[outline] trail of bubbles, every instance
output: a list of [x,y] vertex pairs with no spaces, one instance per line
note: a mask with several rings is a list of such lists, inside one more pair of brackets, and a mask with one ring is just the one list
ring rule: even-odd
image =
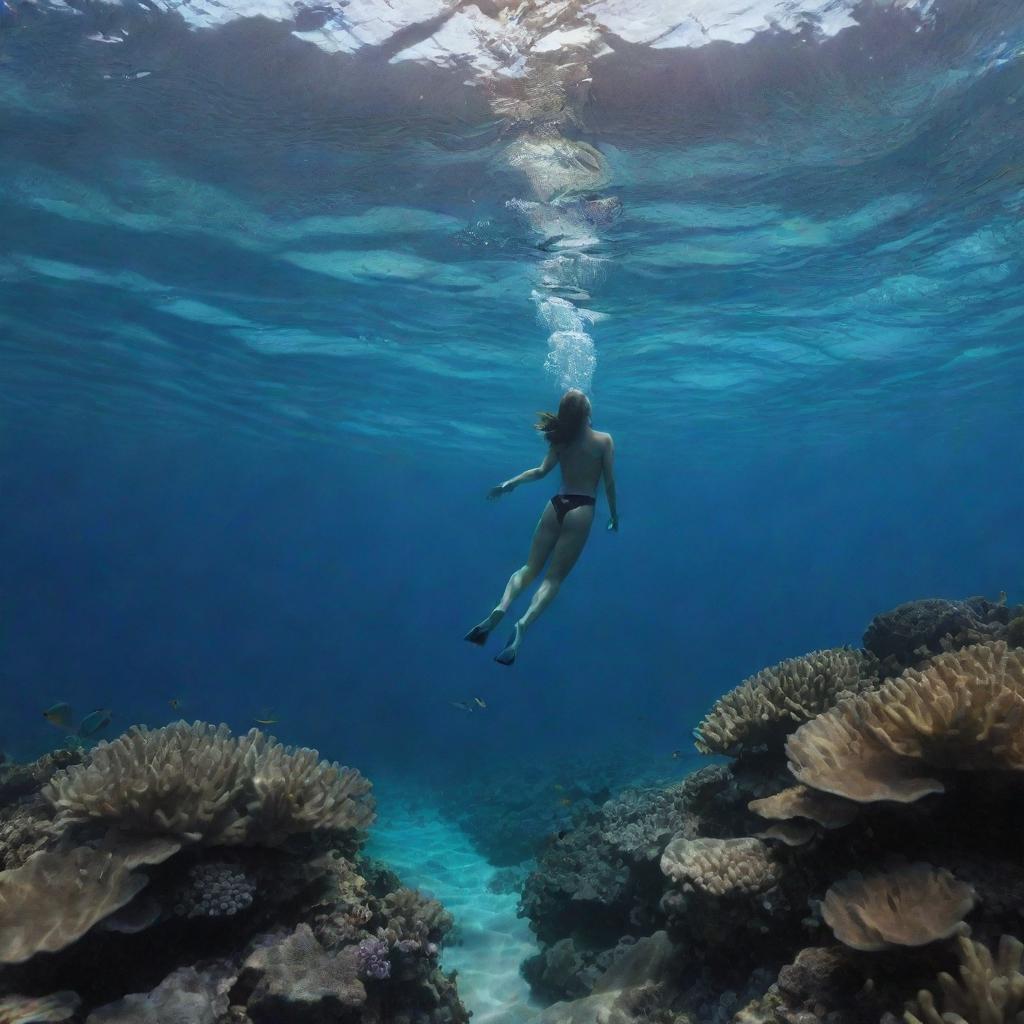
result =
[[580,304],[591,299],[591,290],[602,282],[606,261],[589,253],[599,242],[596,228],[611,223],[619,213],[620,206],[617,199],[562,198],[549,202],[509,201],[507,205],[518,213],[542,239],[539,247],[555,254],[540,263],[537,286],[532,295],[540,319],[549,332],[545,369],[561,390],[573,387],[590,393],[597,362],[596,347],[590,328],[602,316]]

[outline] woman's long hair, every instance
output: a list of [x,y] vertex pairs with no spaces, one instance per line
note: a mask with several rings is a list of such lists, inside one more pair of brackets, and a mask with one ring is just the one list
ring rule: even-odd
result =
[[557,414],[546,412],[539,413],[538,421],[534,428],[543,434],[550,445],[563,445],[574,441],[587,425],[591,411],[590,402],[581,391],[573,389],[566,392],[561,399]]

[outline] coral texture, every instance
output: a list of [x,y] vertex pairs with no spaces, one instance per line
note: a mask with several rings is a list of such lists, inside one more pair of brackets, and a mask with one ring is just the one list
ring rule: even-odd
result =
[[762,670],[719,699],[695,731],[697,749],[704,753],[737,754],[752,746],[779,741],[797,726],[833,706],[841,695],[860,691],[877,682],[873,660],[850,648],[837,648],[809,653]]
[[174,909],[177,915],[190,918],[231,916],[244,910],[251,906],[256,887],[247,877],[244,871],[233,865],[219,862],[206,862],[193,866],[189,871],[189,883],[179,891]]
[[955,770],[1024,769],[1024,649],[1010,649],[1001,641],[937,655],[923,670],[911,669],[878,689],[849,699],[800,728],[786,744],[792,773],[805,785],[861,803],[885,800],[907,803],[946,789],[941,776]]
[[248,1003],[249,1016],[257,1023],[294,1019],[296,1011],[311,1018],[317,1011],[341,1017],[345,1010],[361,1007],[366,1000],[366,991],[358,976],[360,960],[358,947],[346,946],[338,953],[330,953],[321,946],[307,925],[301,923],[293,934],[273,944],[262,946],[252,953],[243,965],[243,977],[247,974],[257,979]]
[[690,886],[702,892],[717,896],[732,894],[753,894],[762,892],[778,883],[781,876],[781,866],[773,859],[769,850],[760,840],[754,838],[720,839],[701,838],[692,840],[680,838],[670,842],[662,856],[661,867],[664,874],[682,886]]
[[291,834],[331,829],[362,830],[374,819],[369,784],[356,770],[322,762],[314,750],[289,750],[255,730],[235,738],[226,726],[180,722],[154,731],[138,725],[116,740],[99,744],[85,764],[58,772],[43,792],[58,812],[58,824],[65,828],[82,823],[104,823],[132,833],[166,835],[206,845],[278,844]]
[[108,852],[79,847],[67,853],[37,852],[22,867],[0,873],[0,963],[20,963],[39,953],[60,950],[73,943],[97,923],[132,900],[147,883],[146,877],[132,874],[125,865]]
[[855,872],[829,889],[822,904],[822,916],[837,938],[851,948],[868,951],[886,949],[896,946],[919,946],[952,936],[975,903],[975,895],[971,886],[957,880],[948,871],[938,870],[925,862],[901,866],[891,871],[865,876]]
[[59,992],[43,997],[27,997],[19,995],[9,995],[0,997],[0,1021],[4,1024],[51,1024],[66,1020],[75,1014],[80,1001],[75,992]]
[[201,972],[191,967],[176,970],[151,992],[126,996],[114,1003],[97,1009],[87,1019],[87,1024],[215,1024],[228,1010],[227,979],[217,972]]
[[1005,638],[1007,625],[1014,614],[1020,615],[1020,608],[1011,610],[1003,604],[992,602],[982,597],[975,597],[964,600],[926,599],[909,602],[874,617],[863,638],[864,646],[886,665],[894,666],[896,671],[919,664],[922,660],[945,650],[956,649],[975,643]]
[[840,828],[852,822],[858,814],[858,805],[844,799],[810,789],[804,786],[794,786],[771,797],[751,801],[748,806],[751,811],[768,820],[777,821],[788,821],[792,819],[806,819],[828,829]]
[[909,1008],[905,1015],[906,1024],[1018,1024],[1024,1017],[1024,974],[1021,969],[1024,944],[1012,936],[1004,935],[999,940],[997,957],[993,958],[988,948],[963,936],[959,938],[960,968],[960,983],[945,971],[938,976],[944,1010],[939,1011],[933,994],[925,989],[919,992],[916,1005]]

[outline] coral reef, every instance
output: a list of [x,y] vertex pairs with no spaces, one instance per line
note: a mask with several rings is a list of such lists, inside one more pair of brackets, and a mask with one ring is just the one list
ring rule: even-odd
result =
[[781,866],[774,860],[765,844],[754,838],[714,839],[705,838],[689,839],[680,837],[669,843],[661,859],[661,868],[664,874],[686,889],[694,889],[716,896],[734,893],[751,894],[762,892],[773,887],[781,878]]
[[862,690],[877,682],[874,658],[846,647],[813,652],[798,658],[788,659],[762,670],[719,699],[695,731],[697,749],[704,753],[721,753],[735,756],[760,745],[775,745],[798,725],[809,720],[834,705],[841,696]]
[[944,971],[938,978],[944,1010],[937,1010],[935,996],[928,990],[919,991],[916,1004],[907,1010],[905,1017],[907,1024],[956,1024],[963,1021],[973,1024],[1008,1024],[1019,1021],[1024,1013],[1024,974],[1021,969],[1024,944],[1012,936],[1003,935],[999,941],[997,956],[995,960],[986,946],[962,936],[959,941],[961,983]]
[[[257,731],[236,738],[223,726],[177,724],[158,731],[137,727],[113,742],[99,745],[80,762],[21,769],[15,803],[0,804],[0,822],[35,830],[40,847],[22,865],[0,873],[0,998],[40,1001],[45,993],[73,993],[88,1024],[376,1024],[464,1024],[468,1019],[452,977],[439,970],[440,951],[453,923],[441,904],[403,886],[396,875],[358,853],[363,831],[373,817],[368,784],[356,771],[321,761],[313,751],[288,749]],[[17,860],[20,844],[1,848],[7,861]]]
[[946,789],[941,776],[956,770],[1024,769],[1024,651],[999,641],[938,655],[922,670],[911,669],[877,689],[849,700],[801,727],[789,740],[786,747],[793,775],[807,786],[862,803],[885,800],[909,803]]
[[879,659],[884,675],[896,675],[906,668],[916,666],[936,654],[989,640],[1008,639],[1008,627],[1011,621],[1024,615],[1024,606],[1010,608],[1003,602],[993,602],[983,597],[973,597],[965,600],[925,599],[908,602],[875,617],[868,626],[863,638],[864,647]]
[[[884,661],[885,681],[848,686],[815,708],[808,702],[803,723],[757,701],[766,679],[720,701],[713,729],[702,726],[701,745],[734,756],[730,764],[702,770],[657,798],[653,791],[614,800],[582,818],[543,853],[525,885],[521,908],[541,942],[541,952],[523,967],[538,996],[559,1001],[542,1018],[551,1024],[600,1021],[630,1024],[894,1024],[909,1002],[907,1024],[1020,1024],[1024,1000],[1020,947],[1006,937],[996,958],[987,951],[998,936],[1019,933],[1024,907],[1024,835],[1018,827],[1024,792],[1024,651],[1005,639],[1019,610],[975,599],[953,603],[956,616],[930,602],[874,619],[865,645]],[[656,935],[666,955],[651,975],[614,989],[615,968]],[[645,808],[672,806],[655,829],[644,828]],[[952,974],[957,943],[962,961],[958,982]],[[941,997],[928,993],[937,974]]]
[[177,894],[174,911],[177,915],[189,918],[231,916],[244,910],[251,906],[256,887],[238,867],[224,862],[204,862],[190,868],[188,883]]
[[822,916],[840,941],[854,949],[868,951],[887,949],[896,946],[921,946],[950,936],[958,929],[963,919],[975,906],[975,894],[970,885],[957,881],[949,871],[937,870],[926,862],[901,866],[891,871],[865,876],[855,872],[830,887],[822,904]]
[[20,963],[40,952],[54,952],[72,944],[101,920],[130,902],[148,882],[144,876],[132,874],[124,864],[108,852],[79,847],[67,853],[38,851],[22,867],[0,873],[0,963]]
[[254,729],[243,737],[234,737],[226,726],[180,722],[154,731],[138,725],[113,742],[100,742],[84,763],[57,772],[42,791],[57,811],[58,826],[65,829],[77,825],[103,823],[131,833],[164,835],[205,845],[261,844],[278,845],[292,835],[320,830],[362,831],[373,821],[373,802],[368,796],[370,785],[356,770],[320,761],[317,751],[286,748]]

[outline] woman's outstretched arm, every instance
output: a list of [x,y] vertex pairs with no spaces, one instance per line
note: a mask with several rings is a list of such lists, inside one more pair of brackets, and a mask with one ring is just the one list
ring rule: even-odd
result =
[[492,488],[486,496],[490,499],[495,499],[513,490],[521,483],[531,482],[545,477],[559,461],[553,447],[549,447],[544,459],[539,467],[532,468]]

